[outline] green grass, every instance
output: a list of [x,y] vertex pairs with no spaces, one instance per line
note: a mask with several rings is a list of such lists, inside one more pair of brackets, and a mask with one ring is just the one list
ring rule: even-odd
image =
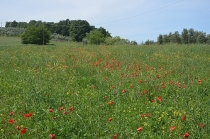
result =
[[[122,139],[164,139],[168,138],[175,139],[181,139],[186,132],[190,133],[188,138],[197,139],[208,139],[210,135],[210,99],[209,87],[210,81],[210,73],[209,69],[210,65],[210,46],[197,44],[193,45],[180,45],[172,44],[160,46],[159,45],[143,46],[84,46],[80,44],[65,42],[52,42],[51,45],[44,46],[30,45],[22,45],[19,38],[7,37],[0,37],[0,94],[1,98],[0,105],[0,138],[4,139],[11,138],[39,139],[48,138],[50,134],[55,134],[57,139],[62,139],[66,138],[79,139],[83,138],[92,139],[108,139],[117,134],[117,138]],[[32,113],[31,117],[25,119],[24,114]],[[26,132],[22,135],[19,131],[26,127]],[[15,123],[9,124],[8,119],[13,119]],[[176,130],[170,131],[171,126],[176,126]],[[144,128],[139,133],[136,129],[140,127]],[[182,120],[185,115],[187,120]],[[162,98],[162,102],[159,101],[158,98]],[[205,125],[199,128],[199,124]],[[49,112],[50,108],[54,112]],[[112,118],[111,122],[107,118]],[[19,126],[20,130],[15,127]]]

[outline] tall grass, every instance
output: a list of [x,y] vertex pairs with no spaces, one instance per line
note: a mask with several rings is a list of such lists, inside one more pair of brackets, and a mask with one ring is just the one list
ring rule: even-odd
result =
[[209,69],[210,65],[209,45],[178,45],[174,44],[159,46],[160,45],[142,46],[85,46],[78,44],[59,42],[52,42],[53,45],[44,46],[28,45],[21,45],[17,38],[0,38],[0,94],[1,98],[0,105],[0,138],[55,138],[68,138],[99,138],[103,139],[110,138],[129,139],[127,138],[157,139],[170,138],[177,139],[187,137],[187,131],[190,138],[197,139],[207,139],[210,135],[209,121],[210,111],[209,89],[210,73]]

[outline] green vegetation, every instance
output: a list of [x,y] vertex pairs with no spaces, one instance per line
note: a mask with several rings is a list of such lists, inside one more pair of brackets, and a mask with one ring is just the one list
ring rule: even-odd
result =
[[179,139],[188,137],[194,139],[208,139],[210,135],[210,109],[209,90],[210,74],[209,70],[210,64],[209,45],[203,44],[196,44],[186,45],[180,44],[140,46],[115,45],[111,46],[81,45],[83,44],[68,42],[51,42],[53,45],[40,46],[28,44],[21,44],[20,38],[6,37],[0,37],[0,94],[1,98],[0,105],[0,138],[4,139],[9,138],[14,139],[34,139],[53,138],[60,139],[67,138],[80,139],[84,138],[89,139],[94,139],[98,138],[105,139],[111,138],[128,139],[132,138],[137,139],[141,138],[146,139],[167,139],[165,138]]
[[49,43],[50,37],[50,32],[43,26],[29,26],[21,36],[22,43],[25,44],[35,44],[42,45],[40,44],[47,45],[45,44]]

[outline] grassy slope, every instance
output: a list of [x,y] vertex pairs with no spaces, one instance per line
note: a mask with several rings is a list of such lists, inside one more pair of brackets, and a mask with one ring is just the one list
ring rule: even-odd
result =
[[[14,38],[0,37],[0,89],[0,94],[1,98],[0,107],[0,113],[1,119],[0,123],[1,135],[2,138],[33,138],[45,138],[51,133],[56,134],[57,138],[110,138],[117,133],[119,138],[159,138],[182,138],[185,132],[189,132],[191,138],[206,138],[210,136],[209,109],[210,103],[209,98],[210,64],[209,45],[176,45],[174,44],[161,46],[84,46],[77,44],[54,42],[49,46],[22,45],[19,38]],[[27,133],[21,136],[15,128],[16,124],[27,128]],[[33,117],[25,120],[22,115],[33,111]],[[12,118],[16,120],[14,125],[8,124],[7,120]],[[67,110],[67,116],[63,112],[58,109],[63,106]],[[135,130],[142,125],[143,130],[140,134]],[[169,128],[173,125],[177,127],[175,131],[170,131]],[[206,126],[202,128],[197,127],[201,122]],[[67,108],[74,108],[75,112],[70,112]],[[54,113],[49,113],[47,109],[53,109]],[[162,102],[157,101],[158,96],[162,98]],[[107,104],[111,101],[115,102],[112,106]],[[13,111],[15,115],[9,116],[10,111]],[[110,117],[114,119],[110,122],[106,121]],[[183,115],[187,117],[186,121],[182,120]],[[51,120],[55,115],[58,120]],[[142,114],[146,114],[145,118],[140,117]],[[154,104],[150,101],[154,99]],[[150,113],[151,117],[146,116]]]

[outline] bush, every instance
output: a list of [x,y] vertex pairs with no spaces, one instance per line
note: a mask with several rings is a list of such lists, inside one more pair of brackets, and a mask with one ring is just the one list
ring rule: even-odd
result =
[[23,44],[36,44],[40,45],[42,44],[47,45],[45,44],[49,43],[50,37],[50,33],[45,27],[41,26],[35,27],[37,26],[29,26],[21,36],[21,40]]
[[55,33],[53,33],[51,37],[51,39],[55,40],[56,41],[71,41],[71,38],[69,36],[65,36]]
[[18,28],[8,27],[8,28],[0,27],[0,36],[19,36],[26,30],[22,28]]

